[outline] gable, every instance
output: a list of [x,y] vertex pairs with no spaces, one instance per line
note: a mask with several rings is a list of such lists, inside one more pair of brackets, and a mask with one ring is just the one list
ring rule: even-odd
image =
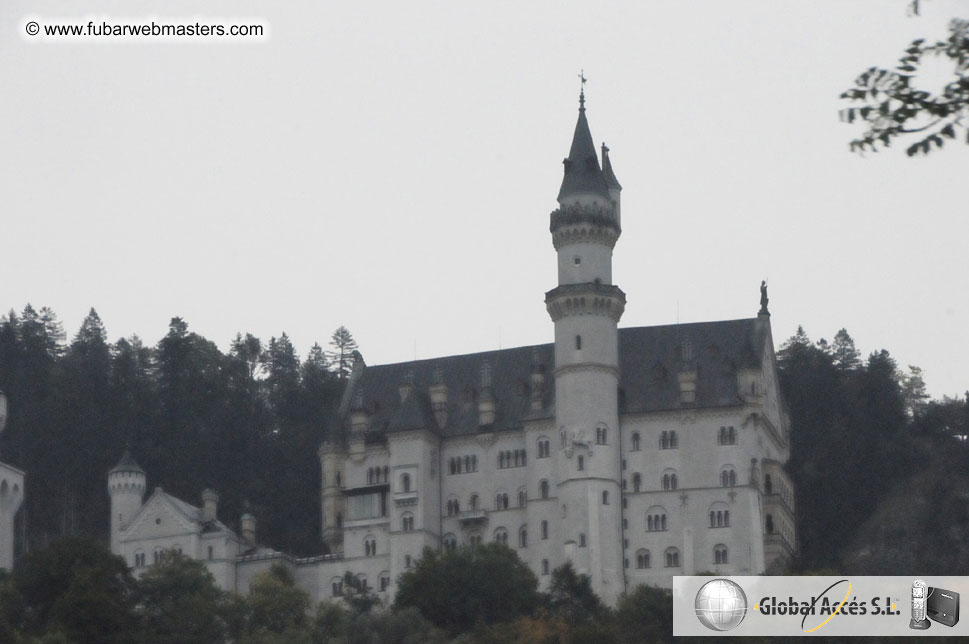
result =
[[148,539],[193,533],[199,532],[200,524],[190,516],[186,516],[184,509],[179,505],[188,505],[181,502],[177,504],[165,493],[156,491],[144,505],[128,529],[124,531],[123,536],[124,540]]

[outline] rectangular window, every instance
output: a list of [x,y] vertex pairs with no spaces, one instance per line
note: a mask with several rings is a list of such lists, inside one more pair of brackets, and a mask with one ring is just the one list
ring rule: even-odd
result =
[[348,501],[348,520],[356,520],[374,518],[386,516],[387,509],[386,498],[383,492],[368,493],[349,496]]

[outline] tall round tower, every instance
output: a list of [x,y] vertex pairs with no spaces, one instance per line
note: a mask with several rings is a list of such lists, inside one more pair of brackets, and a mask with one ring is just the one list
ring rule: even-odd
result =
[[126,449],[118,464],[109,471],[108,478],[108,490],[111,501],[111,553],[118,555],[122,554],[120,540],[121,532],[128,527],[141,508],[146,486],[146,475]]
[[579,114],[568,159],[564,159],[564,176],[558,198],[559,208],[551,213],[550,229],[558,258],[558,286],[546,294],[546,305],[555,327],[555,414],[558,433],[558,498],[561,505],[561,532],[565,557],[572,560],[577,570],[590,575],[594,590],[609,604],[624,590],[621,518],[621,460],[619,439],[618,400],[619,365],[617,325],[625,306],[625,293],[612,283],[612,251],[620,234],[619,195],[621,188],[613,173],[605,145],[601,167],[585,115],[584,92],[580,96]]

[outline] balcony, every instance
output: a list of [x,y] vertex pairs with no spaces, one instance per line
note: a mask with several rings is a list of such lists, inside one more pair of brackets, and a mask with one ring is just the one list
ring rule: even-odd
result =
[[476,509],[472,510],[461,511],[458,515],[459,521],[463,524],[470,524],[478,522],[483,522],[487,520],[487,511],[482,509]]

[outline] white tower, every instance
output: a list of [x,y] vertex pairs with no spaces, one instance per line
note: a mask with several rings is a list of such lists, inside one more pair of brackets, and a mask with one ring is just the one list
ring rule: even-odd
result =
[[118,464],[108,474],[108,490],[111,501],[111,533],[110,542],[111,552],[117,555],[122,554],[120,538],[122,531],[126,529],[142,507],[142,502],[146,488],[146,475],[127,450],[126,450]]
[[[0,568],[12,569],[14,560],[14,542],[15,516],[24,499],[24,472],[0,462]],[[5,428],[7,415],[7,397],[0,389],[0,433]]]
[[611,261],[613,249],[620,234],[619,193],[621,189],[611,169],[607,148],[603,145],[603,168],[599,163],[585,114],[584,93],[580,94],[579,115],[558,198],[559,208],[552,213],[550,229],[558,258],[558,287],[546,293],[546,306],[555,326],[555,410],[559,441],[557,466],[564,558],[571,559],[578,572],[590,575],[594,590],[610,605],[624,591],[621,516],[621,464],[618,412],[618,322],[624,310],[625,293],[612,283]]

